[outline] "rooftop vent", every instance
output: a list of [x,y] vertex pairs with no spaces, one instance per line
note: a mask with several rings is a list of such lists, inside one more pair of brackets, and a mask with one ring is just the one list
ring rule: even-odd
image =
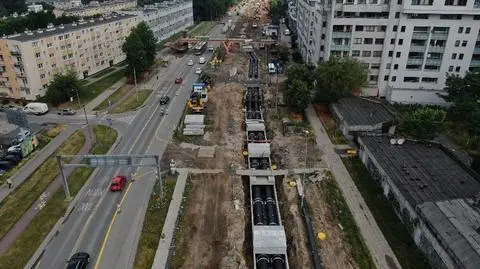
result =
[[54,26],[52,23],[50,23],[47,25],[47,29],[51,29],[55,27]]
[[75,23],[74,21],[71,25],[74,27],[78,26],[77,25],[76,21]]
[[94,19],[90,19],[89,22],[93,23],[94,21]]
[[40,29],[39,30],[38,28],[37,33],[43,33],[44,31]]
[[397,144],[400,145],[402,145],[405,141],[405,139],[401,138],[397,140]]
[[59,28],[62,29],[64,29],[64,25],[62,24],[60,24]]
[[390,144],[395,145],[397,144],[397,140],[393,138],[391,139],[390,140]]

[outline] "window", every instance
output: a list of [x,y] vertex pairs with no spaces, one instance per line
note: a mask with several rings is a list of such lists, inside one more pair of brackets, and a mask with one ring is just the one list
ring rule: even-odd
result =
[[401,32],[405,32],[406,28],[406,26],[401,26]]
[[454,68],[454,66],[449,66],[448,70],[449,72],[453,72]]
[[455,43],[455,47],[459,47],[460,43],[460,40],[456,40]]
[[392,38],[390,41],[390,44],[393,45],[395,44],[395,39]]
[[408,65],[407,63],[406,68],[408,70],[419,70],[421,69],[421,65],[415,64]]
[[465,32],[465,34],[469,34],[471,30],[471,27],[466,27]]
[[34,47],[37,47],[38,45],[38,41],[34,41],[36,42],[32,42],[32,46]]
[[326,39],[325,38],[325,34],[322,34],[321,37],[322,40]]
[[436,83],[438,82],[438,78],[427,77],[423,77],[421,80],[422,82],[429,83]]
[[66,49],[65,48],[65,45],[63,45],[59,48],[62,50]]
[[400,16],[400,12],[396,12],[395,14],[395,18],[399,18]]
[[447,15],[443,14],[445,15],[440,15],[440,19],[447,20],[460,20],[462,19],[462,15],[450,14],[445,14]]
[[387,26],[385,25],[381,25],[383,26],[378,26],[377,31],[380,32],[386,32]]
[[392,80],[390,81],[395,82],[396,80],[396,76],[392,76]]
[[400,58],[401,56],[401,52],[397,52],[396,54],[396,58]]
[[372,63],[370,67],[372,69],[380,69],[380,64],[378,63]]
[[393,57],[393,51],[389,51],[388,53],[388,57]]
[[462,47],[466,47],[467,46],[467,42],[468,41],[464,40],[462,42]]
[[400,66],[398,64],[394,64],[394,70],[398,70],[398,66]]
[[41,57],[41,53],[37,52],[36,54],[35,52],[35,57],[38,58],[39,58]]
[[451,59],[454,59],[455,60],[457,56],[457,54],[455,53],[453,53]]
[[460,53],[458,58],[459,60],[463,60],[464,54],[462,53]]
[[386,67],[387,70],[391,68],[391,64],[389,62],[388,64],[387,62]]
[[326,21],[323,21],[322,23],[322,27],[326,27],[326,23],[327,25]]
[[46,77],[45,74],[40,74],[40,78],[43,79]]
[[402,0],[397,0],[397,4],[400,5],[402,4]]
[[455,68],[455,72],[460,72],[460,68],[462,67],[458,66]]
[[43,64],[42,63],[38,63],[40,64],[37,64],[37,66],[39,69],[43,68]]
[[379,45],[383,45],[384,41],[384,39],[382,38],[379,38],[375,39],[375,44]]
[[365,26],[365,30],[368,32],[374,32],[376,27],[377,26]]
[[354,44],[362,44],[362,38],[355,38],[354,40]]
[[353,50],[352,53],[352,57],[359,57],[360,55],[360,51],[358,50]]
[[378,75],[371,75],[370,77],[369,75],[369,80],[372,81],[378,81]]
[[63,36],[59,36],[58,38],[59,40],[63,40],[64,37]]
[[363,26],[362,25],[359,25],[355,26],[355,31],[363,31]]
[[373,38],[365,38],[364,40],[364,44],[373,44]]
[[464,27],[459,27],[458,29],[458,33],[461,33],[459,34],[463,33],[463,31]]
[[389,76],[387,75],[384,76],[384,81],[388,81],[389,80]]
[[51,53],[49,55],[50,58],[54,57],[54,55],[55,54]]
[[371,51],[362,51],[362,57],[370,57],[371,55]]
[[398,43],[399,45],[403,45],[403,39],[399,39]]
[[396,25],[394,25],[393,28],[393,32],[396,32],[398,30],[398,26]]
[[413,82],[411,83],[419,82],[419,77],[404,77],[403,82]]
[[474,15],[473,18],[473,20],[480,20],[480,15]]
[[373,53],[373,57],[381,57],[382,55],[382,51],[374,51]]

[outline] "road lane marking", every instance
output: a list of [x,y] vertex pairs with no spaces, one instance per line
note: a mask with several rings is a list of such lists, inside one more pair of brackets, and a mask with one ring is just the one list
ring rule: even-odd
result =
[[[95,263],[94,269],[98,269],[100,263],[102,258],[105,247],[112,229],[113,225],[118,214],[119,213],[117,209],[114,213],[114,214],[110,223],[103,241],[102,244],[100,251]],[[132,184],[132,182],[130,182],[124,194],[123,195],[121,200],[119,204],[121,209],[121,207],[127,195],[131,188]]]

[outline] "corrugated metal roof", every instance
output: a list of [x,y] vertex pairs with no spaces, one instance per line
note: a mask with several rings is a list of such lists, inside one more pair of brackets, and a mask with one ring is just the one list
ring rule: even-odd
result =
[[366,125],[374,125],[386,122],[390,122],[395,120],[395,116],[391,112],[386,109],[384,105],[380,103],[375,101],[362,98],[354,97],[347,98],[343,98],[333,105],[338,111],[339,115],[347,124],[351,126]]

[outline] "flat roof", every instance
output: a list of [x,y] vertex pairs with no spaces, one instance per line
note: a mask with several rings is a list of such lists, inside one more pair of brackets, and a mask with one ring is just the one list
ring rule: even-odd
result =
[[342,98],[336,103],[332,105],[336,108],[338,112],[340,117],[349,125],[353,126],[358,125],[374,125],[386,122],[390,122],[395,120],[395,116],[381,103],[376,101],[363,98],[355,97],[349,97],[345,98]]
[[476,269],[480,268],[480,236],[479,232],[480,222],[480,214],[465,199],[456,199],[454,200],[435,202],[427,202],[418,206],[423,220],[429,223],[429,229],[433,231],[436,238],[440,239],[439,241],[443,243],[442,247],[448,250],[450,256],[455,259],[462,269]]
[[480,187],[479,176],[460,161],[447,149],[438,143],[407,140],[401,145],[392,145],[389,138],[384,136],[363,136],[359,138],[359,143],[364,146],[371,154],[405,198],[413,207],[426,202],[432,202],[463,198],[471,198],[480,192]]
[[30,32],[33,34],[22,33],[4,37],[9,40],[14,40],[24,42],[62,34],[74,31],[92,27],[113,22],[119,21],[131,18],[136,16],[134,15],[120,14],[118,15],[108,16],[106,17],[79,22],[68,24],[63,25],[63,28],[60,28],[60,25],[52,27],[51,29],[43,28],[39,30],[43,31],[39,33],[38,29]]
[[253,235],[253,249],[254,253],[269,254],[286,254],[287,245],[286,241],[286,237],[284,227],[280,225],[276,226],[264,225],[260,226],[252,225]]

